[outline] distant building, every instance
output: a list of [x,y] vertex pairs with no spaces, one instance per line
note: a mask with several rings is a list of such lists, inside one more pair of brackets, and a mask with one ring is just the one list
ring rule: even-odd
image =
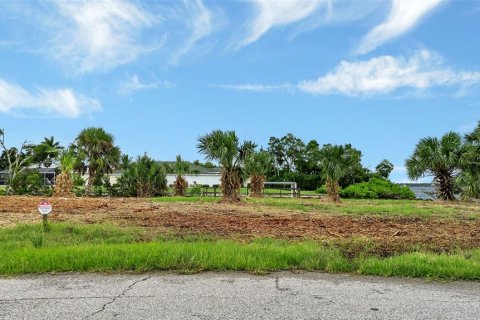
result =
[[[45,187],[46,186],[50,186],[54,185],[56,176],[56,170],[58,166],[56,164],[52,164],[51,166],[47,168],[47,167],[35,165],[28,166],[28,170],[36,170],[42,175]],[[6,182],[9,176],[9,171],[7,170],[2,170],[4,171],[0,171],[0,185],[6,185]]]
[[[207,168],[207,167],[189,162],[190,168],[190,173],[182,175],[187,181],[189,186],[198,185],[209,185],[207,186],[220,185],[221,183],[221,168],[217,167]],[[177,174],[173,173],[168,173],[166,177],[167,181],[167,186],[173,185],[176,179]],[[175,162],[173,161],[163,161],[162,163],[166,165],[171,168],[174,166]]]
[[[185,180],[187,181],[189,186],[198,185],[209,185],[207,186],[220,185],[221,183],[221,174],[219,173],[206,173],[204,174],[186,174],[182,175]],[[176,179],[177,175],[175,174],[167,174],[166,178],[167,180],[167,184],[168,186],[173,185]]]

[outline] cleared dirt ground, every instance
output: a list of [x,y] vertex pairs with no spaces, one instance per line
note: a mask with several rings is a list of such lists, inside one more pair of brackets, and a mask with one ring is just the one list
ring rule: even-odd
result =
[[[307,212],[288,210],[254,204],[233,205],[214,203],[178,203],[174,202],[156,203],[142,199],[100,198],[49,198],[54,207],[54,212],[50,217],[51,221],[65,221],[83,223],[102,223],[107,222],[123,226],[127,225],[148,228],[149,231],[159,233],[167,231],[182,235],[187,234],[211,234],[216,236],[244,240],[259,237],[269,237],[293,240],[334,240],[340,243],[345,240],[348,245],[352,245],[352,239],[357,238],[371,241],[377,245],[376,251],[387,253],[403,251],[416,245],[436,251],[446,251],[480,247],[480,220],[407,217],[382,217],[373,215],[355,216],[329,214],[324,212]],[[42,197],[0,197],[0,227],[9,227],[19,223],[37,223],[41,220],[36,208]]]

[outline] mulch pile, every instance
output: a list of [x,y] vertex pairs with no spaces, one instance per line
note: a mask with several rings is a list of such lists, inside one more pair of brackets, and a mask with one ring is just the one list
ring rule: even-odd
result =
[[[249,239],[257,237],[269,237],[286,239],[337,240],[346,240],[359,237],[373,240],[385,253],[403,251],[414,244],[437,251],[448,251],[458,248],[466,249],[480,247],[480,221],[474,220],[404,217],[350,216],[310,212],[306,213],[248,204],[239,205],[212,203],[155,203],[141,199],[101,198],[48,198],[53,205],[54,212],[51,216],[51,221],[66,221],[86,223],[110,222],[120,225],[131,225],[162,230],[166,229],[181,234],[206,233],[229,238]],[[31,223],[41,221],[36,208],[42,197],[0,197],[0,227],[12,226],[18,223]]]

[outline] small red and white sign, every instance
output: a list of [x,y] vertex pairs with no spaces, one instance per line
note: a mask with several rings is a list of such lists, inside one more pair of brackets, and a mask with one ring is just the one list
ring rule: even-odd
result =
[[46,201],[42,201],[38,206],[38,210],[40,214],[44,215],[48,215],[52,210],[52,204],[50,202]]

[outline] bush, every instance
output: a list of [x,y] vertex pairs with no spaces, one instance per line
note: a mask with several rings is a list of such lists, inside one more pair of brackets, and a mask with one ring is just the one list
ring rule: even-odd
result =
[[315,190],[315,193],[323,194],[327,194],[326,186],[324,185],[323,185],[319,187]]
[[189,194],[195,196],[200,196],[202,192],[202,186],[198,185],[193,185],[187,189],[189,189]]
[[127,168],[124,169],[122,174],[114,187],[118,196],[135,197],[145,197],[164,196],[167,189],[166,170],[163,164],[160,164],[146,155],[138,157],[136,161],[129,164]]
[[410,188],[406,186],[402,186],[392,183],[391,181],[379,178],[372,178],[371,181],[354,184],[347,187],[340,192],[341,196],[345,198],[374,199],[415,199],[415,196],[413,192]]
[[17,174],[14,179],[10,182],[10,186],[12,190],[13,194],[20,195],[48,195],[52,193],[49,191],[49,187],[44,186],[44,182],[43,177],[37,170],[31,170],[29,169]]

